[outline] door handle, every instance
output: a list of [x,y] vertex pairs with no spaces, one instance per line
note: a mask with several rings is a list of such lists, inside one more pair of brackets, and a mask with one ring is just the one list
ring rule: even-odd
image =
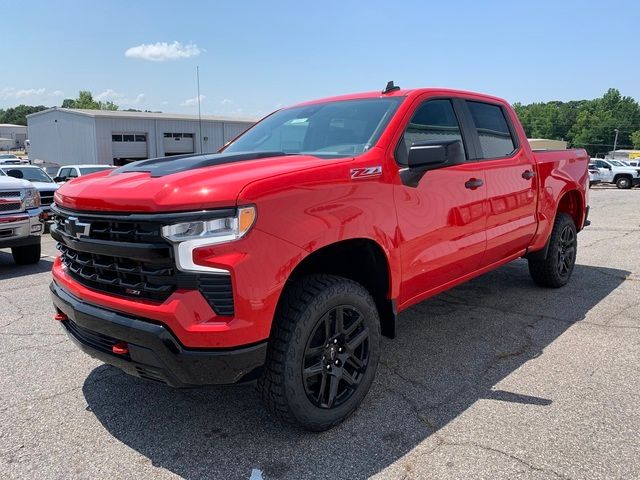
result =
[[480,187],[484,184],[483,180],[474,178],[473,178],[465,182],[465,188],[469,189],[474,190]]
[[525,170],[522,174],[522,178],[528,180],[529,180],[536,176],[536,173],[533,171],[529,170]]

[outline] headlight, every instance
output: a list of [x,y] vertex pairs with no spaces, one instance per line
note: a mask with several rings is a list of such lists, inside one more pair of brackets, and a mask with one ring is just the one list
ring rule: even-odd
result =
[[256,210],[254,206],[238,207],[236,215],[217,219],[192,221],[170,225],[162,227],[162,236],[174,244],[174,250],[179,269],[185,271],[215,271],[221,273],[228,273],[228,271],[195,264],[193,260],[193,250],[196,248],[230,242],[243,237],[251,228],[255,222],[256,216]]
[[24,200],[26,209],[39,207],[41,204],[41,199],[38,191],[34,188],[30,188],[25,191],[25,198]]

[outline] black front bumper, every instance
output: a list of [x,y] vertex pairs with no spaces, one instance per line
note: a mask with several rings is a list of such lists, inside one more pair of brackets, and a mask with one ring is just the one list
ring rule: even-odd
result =
[[[86,303],[70,294],[54,281],[50,286],[54,305],[58,311],[63,313],[69,318],[61,322],[71,339],[86,353],[104,362],[119,368],[128,374],[178,387],[220,384],[231,384],[255,379],[259,375],[266,358],[267,342],[235,349],[188,349],[182,346],[171,332],[161,324],[135,318]],[[114,354],[111,347],[122,342],[127,342],[128,354]]]

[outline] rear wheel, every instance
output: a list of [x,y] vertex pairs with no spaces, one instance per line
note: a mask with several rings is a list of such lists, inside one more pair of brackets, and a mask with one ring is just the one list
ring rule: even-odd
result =
[[616,184],[617,188],[622,189],[630,189],[632,186],[632,180],[628,177],[619,177],[616,182]]
[[363,286],[351,280],[331,275],[313,275],[293,283],[285,292],[272,334],[264,372],[258,383],[258,390],[269,409],[285,420],[299,425],[308,430],[319,431],[326,430],[338,424],[351,415],[364,398],[370,387],[376,372],[380,351],[380,323],[374,300]]
[[13,247],[11,250],[15,263],[19,265],[35,264],[40,260],[41,254],[41,244],[39,243],[37,244],[17,247]]
[[530,274],[536,284],[547,287],[557,288],[565,285],[570,278],[575,265],[577,250],[577,234],[575,224],[572,217],[565,213],[559,213],[555,221],[550,237],[548,250],[545,258],[541,259],[536,259],[530,258],[528,262]]

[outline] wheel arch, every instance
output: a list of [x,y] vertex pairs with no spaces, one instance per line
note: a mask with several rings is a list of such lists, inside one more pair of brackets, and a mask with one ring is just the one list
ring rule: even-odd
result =
[[382,334],[387,337],[395,338],[397,311],[395,301],[390,298],[392,277],[390,263],[384,249],[375,241],[369,238],[352,238],[328,244],[311,252],[299,262],[291,272],[280,295],[276,312],[278,312],[288,284],[304,276],[322,273],[335,275],[347,278],[357,282],[365,287],[373,297],[380,316]]

